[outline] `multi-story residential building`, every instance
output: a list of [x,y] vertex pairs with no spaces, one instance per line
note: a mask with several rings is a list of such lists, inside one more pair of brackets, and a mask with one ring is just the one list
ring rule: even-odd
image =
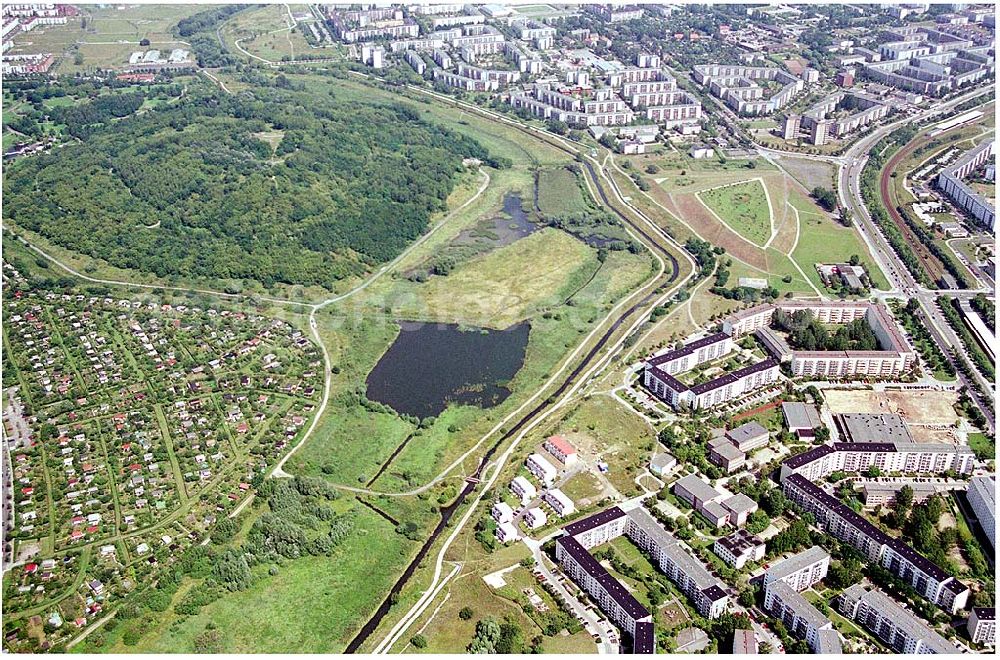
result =
[[407,61],[418,75],[423,75],[426,69],[426,63],[418,52],[414,50],[407,50],[405,56],[406,61]]
[[968,486],[967,497],[973,512],[995,549],[995,475],[988,476],[978,476],[971,479]]
[[782,581],[796,591],[801,591],[822,580],[827,575],[831,555],[817,545],[812,547],[775,564],[765,574],[765,589],[769,587],[776,581]]
[[977,607],[973,607],[967,622],[967,630],[970,638],[974,643],[986,646],[995,646],[996,623],[995,618],[995,608]]
[[[694,66],[694,77],[696,81],[708,88],[710,92],[721,99],[740,115],[770,114],[789,104],[796,95],[804,89],[804,81],[782,69],[771,67],[754,67],[750,66],[709,64]],[[757,83],[757,80],[775,81],[783,87],[768,98],[764,98],[765,88]]]
[[500,501],[495,502],[491,510],[491,514],[494,520],[498,523],[508,523],[512,521],[514,517],[514,512],[511,506],[504,502]]
[[713,546],[713,552],[726,563],[738,569],[742,569],[748,562],[762,560],[765,554],[766,546],[763,540],[756,536],[751,534],[744,529],[739,529],[728,536],[722,537],[716,540]]
[[779,362],[769,357],[769,359],[739,369],[702,384],[689,386],[655,366],[647,366],[643,373],[643,383],[650,392],[676,409],[686,408],[695,409],[709,408],[733,401],[755,390],[775,382],[780,378]]
[[985,163],[993,162],[995,150],[995,140],[988,140],[964,153],[956,162],[940,172],[937,179],[937,186],[958,205],[984,226],[993,230],[995,226],[995,209],[990,200],[974,190],[962,180]]
[[516,476],[510,484],[510,490],[520,501],[522,505],[526,505],[537,496],[537,491],[532,483],[522,476]]
[[520,40],[533,42],[535,48],[542,50],[546,50],[553,47],[555,38],[557,32],[555,28],[535,20],[518,21],[512,26]]
[[[800,123],[802,128],[808,130],[822,126],[823,140],[813,140],[813,144],[822,145],[830,138],[841,138],[861,128],[884,118],[889,114],[890,106],[878,100],[858,93],[838,92],[823,99],[802,114]],[[846,111],[850,113],[848,116],[839,118],[828,118],[837,111]]]
[[391,52],[396,53],[403,52],[408,50],[427,51],[431,51],[443,48],[446,44],[446,40],[439,36],[432,35],[424,38],[406,39],[400,39],[392,41],[389,45]]
[[550,505],[558,516],[564,517],[576,512],[575,503],[558,488],[548,489],[543,496],[544,501]]
[[467,91],[478,92],[487,92],[499,90],[499,82],[495,80],[481,79],[472,78],[438,68],[433,70],[433,79],[450,87]]
[[621,536],[625,533],[627,517],[624,511],[616,506],[592,515],[582,520],[570,524],[563,528],[566,533],[576,539],[584,548],[589,549],[603,544]]
[[643,15],[643,9],[639,6],[620,3],[607,3],[605,4],[590,4],[584,6],[585,11],[594,15],[606,22],[612,23],[623,22],[640,19]]
[[556,539],[556,557],[565,573],[591,597],[613,622],[634,637],[636,633],[636,624],[640,622],[652,622],[652,617],[648,610],[639,603],[626,587],[611,575],[573,536],[567,535]]
[[573,125],[592,126],[624,125],[632,122],[636,115],[610,88],[588,89],[578,93],[564,86],[556,86],[550,83],[535,83],[522,92],[511,93],[511,105],[515,108],[522,108],[541,118],[559,120]]
[[334,10],[329,12],[329,23],[338,37],[346,43],[353,43],[386,37],[393,38],[409,37],[414,38],[419,35],[419,25],[411,19],[404,17],[401,9],[392,7],[365,10],[345,11]]
[[554,456],[560,462],[568,467],[576,464],[577,460],[577,451],[575,447],[563,437],[558,435],[554,435],[547,438],[543,444],[544,449]]
[[958,648],[933,630],[926,624],[879,590],[866,588],[863,584],[856,584],[844,591],[838,599],[838,608],[841,613],[857,622],[884,642],[895,652],[909,654],[930,653],[955,654],[961,652]]
[[789,633],[806,641],[813,653],[820,654],[842,654],[842,645],[840,639],[830,620],[816,609],[806,598],[782,581],[777,581],[766,590],[764,607],[767,612],[782,622]]
[[865,320],[880,342],[883,350],[873,351],[792,351],[784,342],[764,341],[765,346],[777,360],[790,363],[791,371],[797,376],[845,377],[859,375],[893,378],[911,369],[916,360],[915,353],[883,306],[867,302],[788,302],[761,305],[736,313],[724,321],[723,330],[736,338],[746,333],[767,330],[774,313],[779,309],[789,314],[804,310],[811,312],[816,320],[825,324],[845,324],[861,319]]
[[539,454],[533,452],[526,460],[525,465],[529,472],[538,478],[544,485],[549,486],[556,478],[558,471],[549,461]]
[[500,69],[487,69],[474,66],[463,62],[458,62],[456,69],[457,75],[479,81],[495,82],[500,86],[506,86],[515,82],[520,79],[520,72]]
[[899,472],[910,474],[942,473],[950,471],[960,474],[968,474],[974,469],[975,454],[966,446],[904,442],[892,443],[876,442],[839,442],[819,446],[785,460],[781,465],[781,480],[792,474],[799,474],[815,482],[836,471],[858,473],[875,466],[883,473]]
[[[645,510],[641,508],[634,509],[626,513],[618,507],[613,507],[595,515],[567,526],[564,531],[568,534],[557,541],[557,557],[563,563],[558,550],[559,542],[566,543],[565,539],[573,539],[571,545],[583,552],[621,536],[625,535],[639,547],[650,555],[655,565],[666,575],[691,599],[699,613],[710,618],[716,618],[724,612],[730,597],[725,585],[716,578],[697,560]],[[634,620],[641,620],[643,616],[632,616],[630,621],[623,603],[610,604],[606,609],[602,603],[602,608],[622,627],[634,635]],[[604,590],[612,595],[616,590],[604,584]],[[570,577],[591,593],[571,572]],[[606,600],[612,596],[601,596]],[[617,615],[622,620],[614,619]]]
[[728,591],[720,580],[710,573],[704,565],[694,557],[643,508],[635,508],[627,514],[626,533],[635,544],[650,555],[655,565],[676,584],[681,591],[692,600],[696,610],[703,616],[712,619],[719,617],[724,613],[730,598]]
[[647,361],[647,365],[655,366],[665,373],[672,375],[688,371],[701,364],[722,358],[727,355],[733,350],[734,344],[731,336],[723,331],[690,342],[678,349],[672,350],[656,355]]
[[547,522],[548,517],[544,510],[539,507],[534,507],[525,511],[522,519],[529,529],[534,530],[544,526]]
[[935,564],[915,551],[901,540],[891,538],[855,511],[824,491],[802,474],[795,473],[782,477],[783,489],[786,496],[805,510],[815,516],[818,524],[830,534],[854,547],[869,561],[878,563],[911,585],[919,594],[950,613],[954,613],[965,607],[970,594],[969,588]]

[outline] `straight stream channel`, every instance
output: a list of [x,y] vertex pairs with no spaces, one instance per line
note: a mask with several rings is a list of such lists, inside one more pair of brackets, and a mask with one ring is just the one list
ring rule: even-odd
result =
[[[638,310],[658,295],[658,288],[630,307],[619,316],[586,355],[582,361],[559,386],[553,393],[520,419],[491,446],[480,460],[475,471],[467,477],[466,485],[452,503],[440,510],[441,519],[391,589],[388,595],[346,648],[346,653],[355,653],[378,627],[391,608],[396,598],[423,560],[436,540],[445,529],[455,512],[475,489],[477,483],[468,479],[479,480],[484,468],[501,445],[516,434],[550,404],[550,400],[561,396],[573,383],[624,322]],[[591,179],[605,206],[609,208],[625,223],[644,238],[671,263],[672,269],[664,284],[674,283],[679,273],[679,265],[676,258],[642,228],[611,204],[591,163],[584,161]],[[559,144],[549,143],[574,157],[573,152]]]

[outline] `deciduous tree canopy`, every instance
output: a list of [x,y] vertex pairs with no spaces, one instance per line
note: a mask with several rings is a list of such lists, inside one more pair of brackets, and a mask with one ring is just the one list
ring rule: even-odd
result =
[[277,283],[326,285],[393,258],[426,229],[431,213],[444,209],[464,156],[494,162],[475,140],[422,120],[415,109],[403,104],[380,105],[351,102],[337,96],[319,98],[300,89],[257,87],[234,96],[192,91],[176,105],[118,119],[142,103],[126,95],[71,111],[82,142],[9,165],[4,182],[4,216],[56,243],[118,266],[155,274],[259,281],[268,286]]

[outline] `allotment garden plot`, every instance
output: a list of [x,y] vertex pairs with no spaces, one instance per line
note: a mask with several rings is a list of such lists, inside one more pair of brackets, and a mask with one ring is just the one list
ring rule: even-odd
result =
[[321,354],[300,330],[285,322],[249,313],[30,291],[8,265],[4,273],[13,276],[5,300],[5,367],[16,373],[6,394],[19,400],[31,435],[10,446],[14,487],[13,569],[5,575],[5,615],[16,620],[44,607],[81,626],[180,553],[248,495],[250,483],[299,439],[318,403],[323,380]]

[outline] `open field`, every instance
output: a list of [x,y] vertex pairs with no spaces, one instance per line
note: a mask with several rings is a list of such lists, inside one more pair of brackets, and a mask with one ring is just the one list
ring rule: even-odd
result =
[[219,32],[233,53],[241,54],[245,51],[268,61],[291,61],[305,54],[313,55],[316,51],[308,44],[299,27],[291,27],[294,23],[285,5],[268,5],[237,13],[226,21]]
[[826,162],[782,155],[778,160],[779,164],[795,179],[807,189],[811,190],[816,187],[833,188],[835,171],[833,166]]
[[[303,653],[329,653],[343,651],[361,616],[374,609],[391,583],[393,573],[405,563],[414,545],[392,529],[391,525],[374,513],[358,505],[354,530],[337,550],[334,557],[307,557],[284,562],[274,575],[268,575],[268,566],[256,567],[260,578],[249,590],[229,594],[202,609],[200,613],[186,618],[167,613],[154,629],[146,631],[136,646],[126,646],[117,635],[108,635],[108,646],[103,649],[115,652],[146,653],[194,652],[196,640],[210,623],[223,633],[225,651],[236,653],[281,653],[293,649]],[[83,650],[96,650],[85,644]]]
[[768,242],[773,232],[773,222],[770,205],[763,183],[759,180],[750,181],[714,188],[697,193],[698,198],[725,223],[742,236],[755,243],[762,246]]
[[587,210],[589,205],[583,196],[578,176],[567,168],[543,169],[538,175],[538,205],[541,212],[546,215],[557,216],[579,213]]
[[593,250],[569,235],[554,229],[546,228],[520,240],[462,264],[446,276],[437,276],[422,284],[397,279],[385,294],[393,315],[407,319],[457,322],[473,325],[504,328],[533,314],[543,307],[557,305],[586,282],[600,265]]
[[960,419],[953,406],[958,402],[957,393],[945,391],[895,391],[879,392],[863,390],[825,390],[824,394],[831,411],[835,413],[896,413],[901,415],[909,425],[928,425],[951,426]]

